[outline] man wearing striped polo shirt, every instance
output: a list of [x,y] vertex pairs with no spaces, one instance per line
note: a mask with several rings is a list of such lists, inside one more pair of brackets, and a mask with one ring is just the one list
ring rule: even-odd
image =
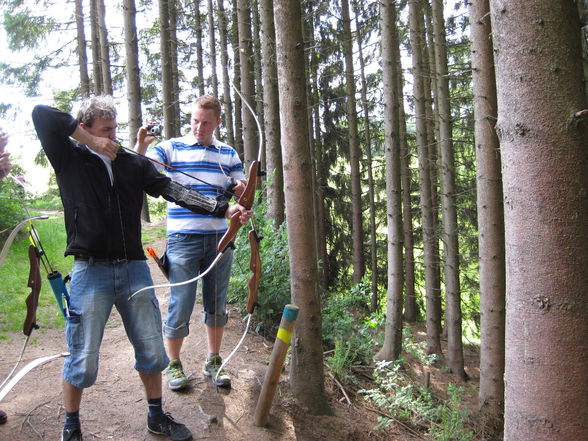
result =
[[[221,103],[214,97],[206,95],[194,100],[192,106],[191,131],[185,136],[163,141],[148,151],[147,156],[172,167],[166,171],[172,180],[197,190],[204,195],[216,197],[231,189],[239,196],[245,187],[242,163],[235,149],[215,138],[214,132],[221,122]],[[227,219],[197,214],[168,202],[167,217],[167,230],[168,240],[166,254],[170,282],[175,283],[191,279],[208,268],[217,255],[217,243],[227,229]],[[230,387],[231,379],[225,372],[218,372],[222,363],[220,351],[224,327],[227,321],[226,301],[232,261],[232,250],[228,249],[222,258],[202,280],[203,303],[204,307],[203,318],[207,335],[208,355],[203,371],[204,375],[211,377],[217,386]],[[170,360],[166,374],[169,388],[175,391],[186,388],[188,384],[180,359],[180,354],[184,338],[189,334],[189,321],[195,302],[197,281],[182,286],[172,287],[167,316],[164,326],[164,334],[167,353]],[[140,130],[136,150],[143,155],[154,138],[148,134],[145,127]],[[245,223],[251,215],[251,211],[241,217],[241,222]],[[160,171],[165,167],[159,165]]]

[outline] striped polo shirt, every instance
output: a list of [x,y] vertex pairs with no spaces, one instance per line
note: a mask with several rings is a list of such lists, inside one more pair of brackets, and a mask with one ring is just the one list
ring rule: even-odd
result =
[[[158,164],[154,164],[159,171],[164,171],[173,181],[196,190],[207,196],[216,197],[221,194],[228,178],[232,177],[237,180],[244,180],[243,168],[241,160],[234,148],[214,138],[211,145],[205,146],[197,142],[191,131],[187,136],[165,140],[149,150],[146,155],[185,173],[192,175],[205,182],[198,181],[174,170],[167,169]],[[227,220],[209,215],[197,214],[168,201],[167,212],[167,234],[181,233],[194,234],[223,234],[227,229]]]

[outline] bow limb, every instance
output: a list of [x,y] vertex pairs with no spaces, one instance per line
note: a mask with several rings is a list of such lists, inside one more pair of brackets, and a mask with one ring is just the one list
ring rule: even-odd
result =
[[30,362],[26,365],[4,386],[0,390],[0,403],[14,386],[31,371],[35,368],[58,358],[69,356],[70,354],[66,352],[57,354],[38,358]]
[[7,256],[9,250],[17,235],[20,230],[30,222],[37,219],[48,219],[48,215],[40,215],[38,216],[33,216],[25,219],[19,222],[13,229],[9,235],[0,253],[0,267],[3,264]]
[[246,310],[249,314],[253,313],[255,307],[259,305],[258,300],[258,290],[260,282],[261,272],[261,260],[259,248],[261,239],[255,230],[253,229],[249,231],[248,235],[250,247],[250,258],[249,267],[252,272],[248,282],[248,298]]
[[[260,165],[259,161],[255,160],[251,164],[249,170],[249,179],[243,192],[239,198],[238,203],[248,210],[252,208],[258,181],[263,174],[260,170]],[[217,246],[217,251],[223,251],[233,243],[237,233],[242,225],[240,221],[240,213],[235,213],[230,219],[229,226],[227,230],[220,240]]]
[[30,266],[28,282],[27,286],[31,288],[31,292],[26,299],[27,311],[26,317],[23,324],[23,333],[26,337],[18,359],[9,374],[0,385],[0,389],[10,380],[22,360],[33,330],[38,328],[36,321],[36,313],[41,286],[40,261],[37,249],[33,245],[29,245],[29,262]]
[[36,323],[36,314],[42,282],[40,271],[40,259],[38,249],[33,245],[29,245],[29,258],[30,268],[28,282],[27,286],[31,288],[31,291],[27,297],[26,301],[27,309],[27,314],[23,326],[23,332],[28,338],[34,329],[38,329],[38,325]]

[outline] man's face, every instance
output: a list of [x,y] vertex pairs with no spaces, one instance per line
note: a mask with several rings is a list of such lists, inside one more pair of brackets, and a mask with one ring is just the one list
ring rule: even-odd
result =
[[197,142],[199,142],[205,145],[210,145],[212,142],[214,132],[221,122],[221,118],[216,116],[215,110],[209,109],[205,109],[199,106],[193,107],[191,122],[192,132]]
[[91,134],[98,137],[108,138],[112,140],[116,139],[116,132],[117,124],[115,120],[106,120],[102,118],[96,118],[91,126],[81,124],[81,126]]

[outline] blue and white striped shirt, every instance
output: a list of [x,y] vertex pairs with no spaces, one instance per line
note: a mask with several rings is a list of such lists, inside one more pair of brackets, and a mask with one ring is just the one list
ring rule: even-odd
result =
[[[244,180],[243,166],[237,152],[230,146],[213,138],[212,145],[204,146],[196,141],[194,136],[191,132],[185,136],[162,141],[147,152],[148,156],[183,172],[197,177],[206,183],[195,180],[174,170],[166,169],[161,165],[155,164],[159,171],[165,171],[173,181],[196,190],[207,196],[216,197],[222,193],[228,177],[232,177],[237,180]],[[168,201],[167,216],[167,234],[181,233],[194,234],[223,234],[227,228],[227,219],[198,214]]]

